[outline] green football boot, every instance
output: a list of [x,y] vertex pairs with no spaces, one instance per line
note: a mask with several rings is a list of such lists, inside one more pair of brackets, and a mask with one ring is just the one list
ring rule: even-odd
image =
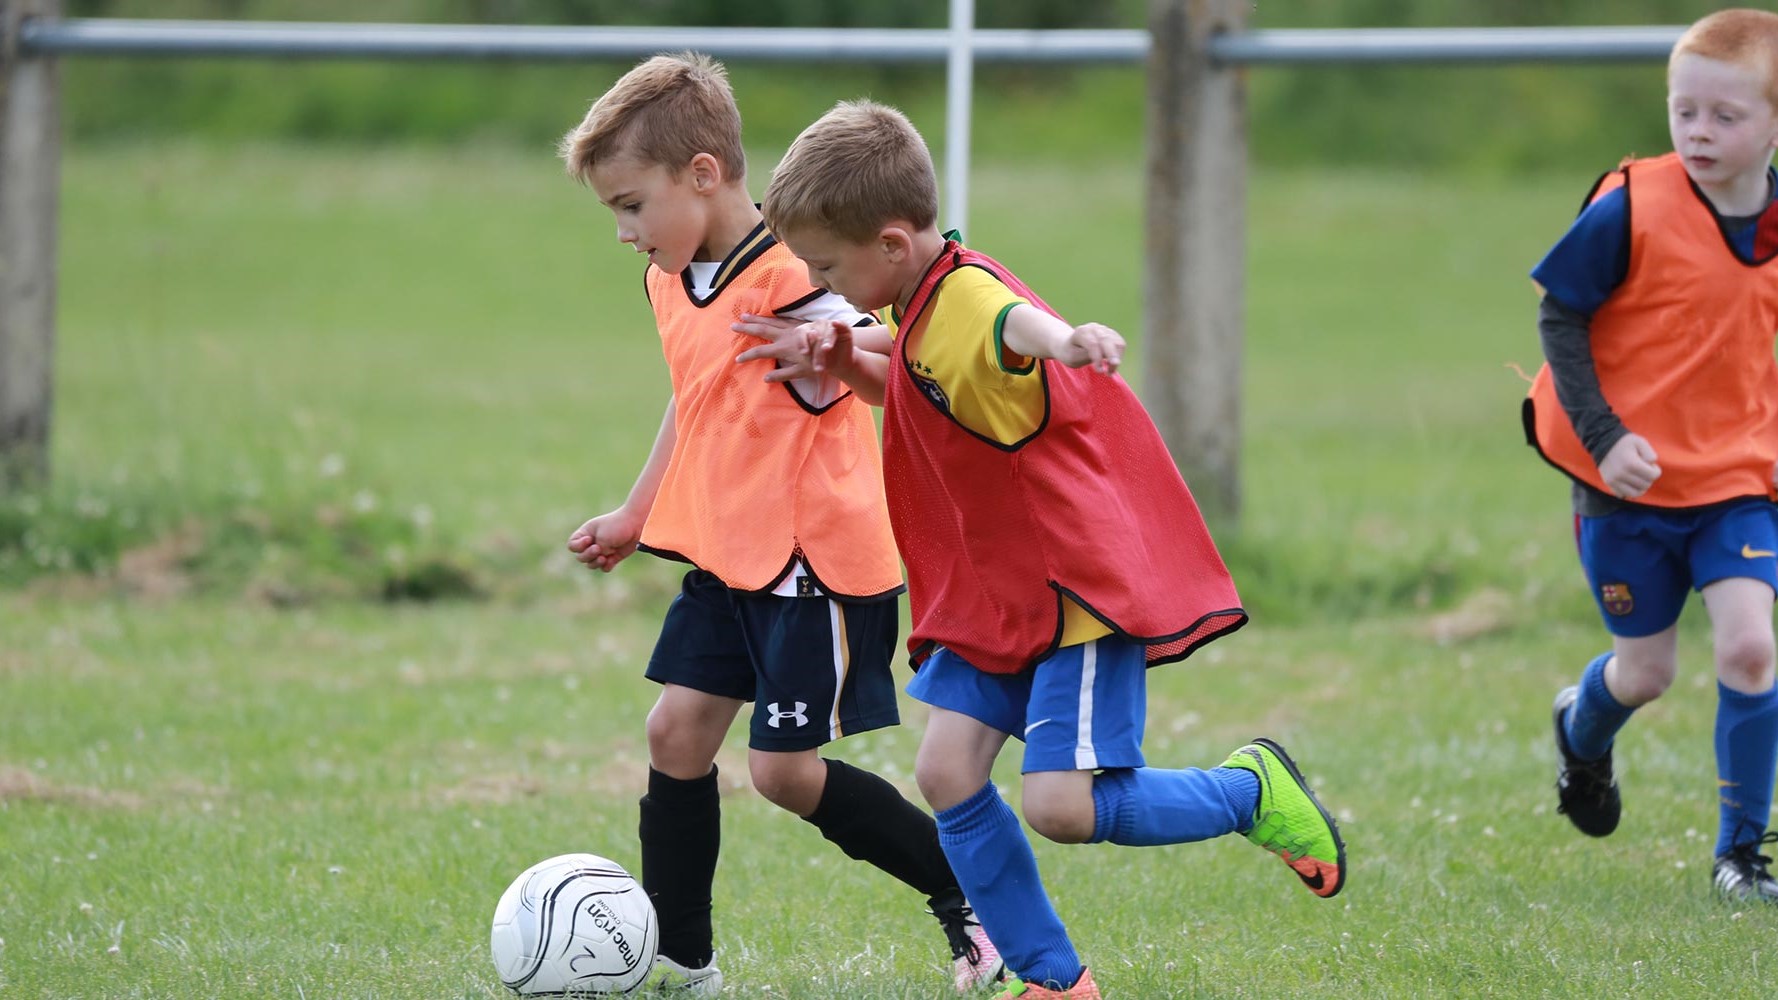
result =
[[1258,777],[1260,791],[1252,828],[1245,834],[1249,841],[1282,858],[1312,892],[1324,898],[1335,896],[1344,886],[1346,871],[1345,847],[1333,818],[1317,799],[1296,766],[1280,745],[1268,739],[1260,738],[1234,751],[1222,766],[1250,771]]

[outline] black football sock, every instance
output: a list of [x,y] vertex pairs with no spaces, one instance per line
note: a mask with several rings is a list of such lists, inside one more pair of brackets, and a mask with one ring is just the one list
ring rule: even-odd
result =
[[937,901],[961,900],[961,890],[938,841],[936,824],[930,815],[906,799],[896,788],[880,776],[835,759],[823,759],[827,767],[826,783],[819,805],[806,819],[851,858],[869,863]]
[[647,792],[640,802],[641,881],[656,909],[659,925],[659,954],[689,968],[702,968],[713,960],[712,887],[720,844],[720,804],[715,767],[703,778],[681,781],[650,768]]

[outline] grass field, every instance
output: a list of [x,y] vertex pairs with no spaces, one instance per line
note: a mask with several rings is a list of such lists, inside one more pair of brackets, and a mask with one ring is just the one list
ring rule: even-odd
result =
[[[55,490],[5,514],[30,526],[0,593],[0,997],[499,997],[485,945],[494,900],[516,872],[548,854],[587,849],[632,865],[650,686],[639,675],[674,575],[640,559],[607,578],[577,572],[560,547],[570,528],[621,498],[645,454],[666,388],[636,269],[593,199],[559,176],[548,155],[138,147],[76,150],[65,164]],[[1151,762],[1209,766],[1250,735],[1271,734],[1291,748],[1343,822],[1353,863],[1349,889],[1332,902],[1311,898],[1282,867],[1238,839],[1161,849],[1038,846],[1052,895],[1108,995],[1125,998],[1757,996],[1778,914],[1716,905],[1707,889],[1715,817],[1706,634],[1688,618],[1685,671],[1671,696],[1640,715],[1620,745],[1628,816],[1610,841],[1586,841],[1554,814],[1547,702],[1602,644],[1569,549],[1565,488],[1521,444],[1516,405],[1536,353],[1527,267],[1557,234],[1590,176],[1483,185],[1418,175],[1257,173],[1252,192],[1242,533],[1225,541],[1255,620],[1244,632],[1152,677]],[[746,789],[743,742],[724,750],[725,850],[717,884],[718,946],[734,996],[904,998],[945,996],[943,940],[912,894],[858,867]],[[1068,315],[1139,331],[1140,166],[1109,162],[1095,169],[985,164],[976,175],[971,241],[1006,260]],[[424,558],[459,569],[479,597],[430,603],[377,601],[376,583]],[[842,753],[908,789],[921,713],[907,703],[908,726],[846,742]]]

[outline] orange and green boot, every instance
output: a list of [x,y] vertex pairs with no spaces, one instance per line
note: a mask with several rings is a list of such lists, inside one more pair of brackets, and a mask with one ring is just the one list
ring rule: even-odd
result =
[[1346,871],[1345,847],[1333,818],[1317,799],[1293,761],[1279,744],[1261,737],[1233,752],[1222,766],[1250,771],[1259,779],[1259,796],[1252,828],[1245,834],[1249,841],[1282,858],[1312,892],[1324,898],[1334,896],[1344,887]]
[[1025,982],[1015,977],[1006,983],[1002,992],[995,995],[991,1000],[1078,1000],[1102,1000],[1100,992],[1089,970],[1084,970],[1074,986],[1060,991]]

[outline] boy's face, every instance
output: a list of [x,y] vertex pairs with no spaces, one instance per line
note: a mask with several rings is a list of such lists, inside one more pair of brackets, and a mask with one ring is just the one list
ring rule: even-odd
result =
[[705,213],[707,201],[699,195],[697,170],[686,168],[676,179],[664,165],[643,162],[626,155],[596,164],[590,184],[598,197],[612,212],[616,220],[618,241],[630,245],[666,273],[678,274],[703,253],[708,225]]
[[1778,145],[1778,115],[1766,95],[1766,82],[1761,74],[1745,66],[1688,53],[1677,56],[1670,66],[1668,107],[1670,132],[1675,151],[1679,153],[1692,180],[1708,192],[1764,174]]
[[900,291],[893,260],[879,240],[862,243],[853,243],[825,230],[810,227],[778,233],[779,238],[791,252],[806,263],[812,285],[840,296],[860,310],[872,311],[894,304]]

